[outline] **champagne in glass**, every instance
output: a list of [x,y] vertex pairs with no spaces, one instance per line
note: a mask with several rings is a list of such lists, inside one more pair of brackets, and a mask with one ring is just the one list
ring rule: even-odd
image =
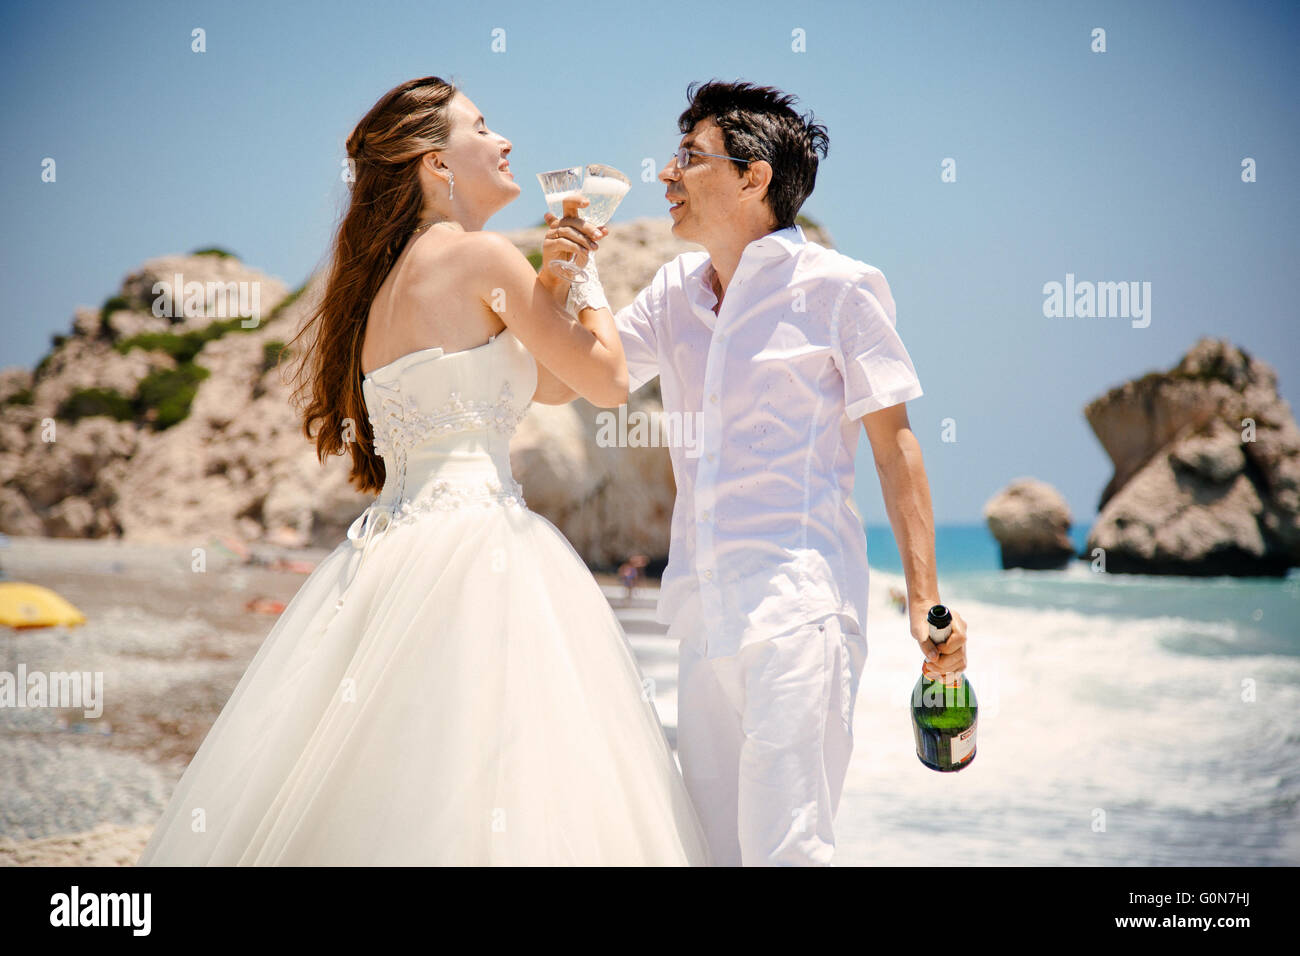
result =
[[[549,171],[537,174],[549,211],[558,218],[565,218],[564,205],[565,200],[581,197],[584,167],[576,166]],[[571,261],[553,260],[550,265],[553,271],[575,281],[583,271]]]
[[586,167],[581,191],[591,204],[580,211],[580,215],[588,222],[598,226],[605,226],[611,219],[616,209],[630,189],[630,182],[627,176],[614,168],[601,164],[590,164]]
[[[579,210],[579,215],[586,221],[598,226],[604,226],[609,222],[620,203],[630,190],[630,181],[624,173],[606,164],[588,164],[585,169],[581,193],[589,200],[589,205]],[[588,276],[585,270],[581,270],[574,281],[585,282]]]
[[[603,164],[589,164],[539,175],[550,211],[558,217],[564,218],[563,204],[565,199],[578,195],[587,198],[589,205],[578,210],[579,217],[596,226],[606,225],[623,199],[630,190],[630,181],[626,175],[613,167]],[[587,280],[586,272],[572,263],[557,260],[551,264],[576,283]]]

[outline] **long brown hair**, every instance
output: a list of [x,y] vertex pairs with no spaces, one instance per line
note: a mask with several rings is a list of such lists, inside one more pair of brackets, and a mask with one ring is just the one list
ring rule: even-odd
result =
[[356,126],[347,140],[348,165],[354,172],[347,209],[335,236],[324,294],[292,341],[305,338],[308,344],[296,366],[293,402],[302,411],[304,435],[315,440],[318,458],[323,464],[327,456],[349,452],[353,461],[348,481],[363,492],[381,492],[385,478],[384,461],[373,452],[373,435],[362,393],[361,350],[371,303],[418,222],[423,199],[417,168],[423,154],[448,147],[451,125],[448,107],[458,88],[435,75],[407,81],[386,93]]

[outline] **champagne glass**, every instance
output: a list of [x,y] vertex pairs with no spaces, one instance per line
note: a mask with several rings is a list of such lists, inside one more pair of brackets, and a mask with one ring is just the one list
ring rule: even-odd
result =
[[[581,197],[584,167],[576,166],[538,173],[537,177],[542,188],[549,211],[558,218],[565,218],[564,206],[565,200]],[[582,271],[572,260],[557,260],[551,261],[550,266],[554,272],[574,281]]]
[[[550,211],[558,217],[564,218],[563,201],[576,196],[586,197],[590,205],[577,210],[578,216],[597,227],[606,225],[623,199],[630,190],[630,180],[623,172],[604,164],[589,164],[538,174]],[[588,274],[570,260],[553,260],[553,268],[575,282],[585,282]]]

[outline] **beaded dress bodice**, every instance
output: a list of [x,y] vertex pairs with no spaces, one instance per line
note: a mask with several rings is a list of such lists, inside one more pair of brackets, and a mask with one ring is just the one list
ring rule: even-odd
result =
[[510,471],[509,440],[530,406],[537,383],[537,367],[531,355],[507,327],[479,347],[451,352],[436,348],[414,351],[365,375],[362,388],[377,454],[385,461],[385,485],[376,500],[354,521],[347,534],[364,558],[378,536],[394,524],[412,521],[425,514],[473,506],[525,506],[522,490]]

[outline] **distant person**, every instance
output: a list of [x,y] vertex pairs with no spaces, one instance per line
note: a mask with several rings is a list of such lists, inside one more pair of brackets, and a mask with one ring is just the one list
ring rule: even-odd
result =
[[618,568],[618,575],[626,590],[625,599],[630,602],[635,596],[635,589],[637,584],[641,579],[643,571],[649,560],[643,555],[633,555]]

